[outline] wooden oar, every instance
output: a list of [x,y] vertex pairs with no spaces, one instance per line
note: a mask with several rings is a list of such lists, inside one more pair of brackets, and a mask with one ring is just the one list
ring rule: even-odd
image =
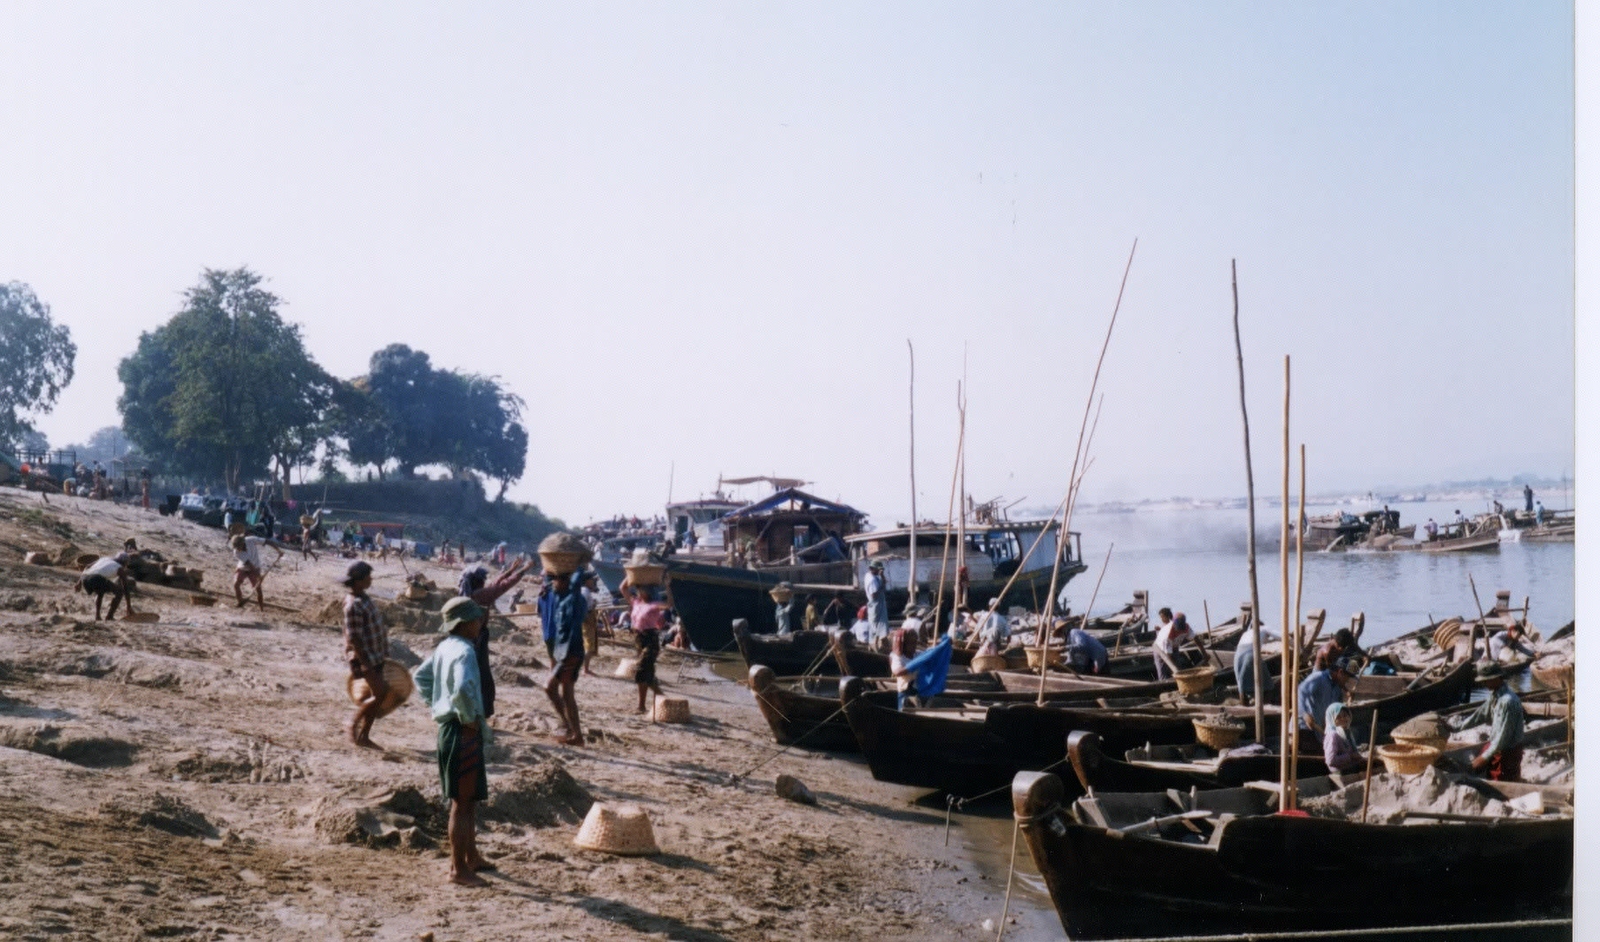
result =
[[1376,732],[1378,720],[1378,711],[1374,707],[1369,738],[1369,753],[1366,774],[1366,782],[1363,790],[1362,823],[1366,823],[1372,783],[1372,777],[1377,746],[1376,739]]

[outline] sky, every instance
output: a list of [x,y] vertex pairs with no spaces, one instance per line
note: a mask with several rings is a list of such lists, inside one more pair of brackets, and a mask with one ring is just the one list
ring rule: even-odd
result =
[[361,375],[372,352],[397,341],[428,352],[436,365],[499,377],[531,406],[528,471],[509,493],[573,524],[710,493],[720,475],[793,475],[892,524],[910,513],[909,339],[914,348],[918,515],[945,517],[957,444],[957,385],[966,377],[966,481],[974,497],[1051,507],[1065,491],[1098,357],[1131,253],[1132,262],[1100,378],[1084,501],[1243,494],[1244,476],[1230,268],[1235,261],[1257,487],[1280,489],[1285,355],[1291,358],[1291,443],[1306,444],[1312,493],[1574,469],[1574,65],[1572,3],[477,3],[278,3],[267,5],[19,3],[0,6],[0,280],[29,283],[78,342],[77,377],[39,427],[58,445],[118,422],[116,363],[176,312],[203,269],[248,266],[265,277],[319,363],[341,378]]

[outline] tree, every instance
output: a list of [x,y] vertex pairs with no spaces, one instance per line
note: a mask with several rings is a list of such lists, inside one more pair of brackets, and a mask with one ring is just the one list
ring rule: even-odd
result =
[[304,442],[323,417],[333,396],[335,382],[306,352],[298,327],[284,322],[276,312],[281,300],[261,287],[261,276],[243,268],[231,271],[204,270],[200,284],[186,292],[184,308],[161,328],[141,335],[138,349],[118,366],[125,389],[119,403],[129,437],[149,454],[171,454],[173,464],[193,473],[222,475],[230,489],[237,489],[243,476],[258,474],[269,462],[277,462],[287,487],[288,469],[305,457]]
[[76,347],[66,326],[52,323],[49,306],[38,299],[31,288],[20,281],[0,285],[0,375],[5,378],[0,384],[0,447],[11,449],[34,427],[25,413],[46,413],[52,409],[62,391],[73,379]]
[[63,449],[74,451],[78,461],[87,463],[95,461],[100,461],[110,468],[112,462],[121,458],[131,447],[130,441],[119,426],[106,426],[95,431],[85,443],[68,445]]

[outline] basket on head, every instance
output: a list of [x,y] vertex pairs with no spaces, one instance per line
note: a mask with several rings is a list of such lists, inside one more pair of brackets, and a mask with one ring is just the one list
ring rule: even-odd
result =
[[666,570],[665,565],[646,562],[625,564],[624,567],[629,583],[635,586],[658,586],[662,584]]
[[614,671],[614,676],[618,678],[632,679],[637,669],[637,660],[633,658],[624,658],[619,661],[617,666]]
[[1008,665],[1006,657],[999,655],[975,655],[971,661],[970,672],[977,673],[1005,670]]
[[1234,747],[1242,737],[1244,730],[1243,726],[1230,723],[1213,723],[1206,719],[1198,717],[1192,720],[1198,742],[1211,749],[1218,751]]
[[[1028,669],[1037,670],[1045,660],[1045,656],[1039,648],[1029,647],[1025,649],[1026,662]],[[1057,647],[1050,647],[1048,655],[1048,662],[1050,666],[1058,667],[1062,665],[1063,648]]]
[[778,604],[784,604],[790,601],[793,596],[793,589],[786,584],[781,584],[768,591],[769,596]]
[[[388,689],[385,699],[381,702],[376,715],[382,718],[408,700],[413,690],[413,683],[409,673],[398,661],[386,660],[383,665],[382,676]],[[347,678],[346,686],[347,694],[353,703],[359,705],[371,695],[370,687],[363,678]]]
[[1209,666],[1203,666],[1179,670],[1173,675],[1179,692],[1185,695],[1195,695],[1206,692],[1212,688],[1216,674],[1216,668]]
[[299,517],[299,523],[302,528],[307,528],[312,526],[315,522],[315,518],[312,515],[304,514]]
[[1430,746],[1395,743],[1377,746],[1377,755],[1383,761],[1387,771],[1392,774],[1413,775],[1421,773],[1436,762],[1441,754],[1441,750]]
[[687,723],[690,719],[690,707],[687,699],[674,697],[656,697],[654,704],[654,718],[656,722],[665,723]]
[[539,545],[538,551],[544,571],[548,574],[574,574],[592,559],[592,550],[578,538],[568,533],[556,533],[546,537]]
[[634,805],[612,805],[596,802],[590,808],[574,842],[578,848],[618,855],[645,856],[660,853],[649,818],[644,810]]
[[192,604],[207,607],[214,606],[216,602],[216,598],[210,595],[194,594],[190,594],[189,599]]

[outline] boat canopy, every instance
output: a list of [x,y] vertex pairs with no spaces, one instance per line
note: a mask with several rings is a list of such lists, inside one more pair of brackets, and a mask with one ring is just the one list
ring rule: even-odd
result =
[[782,510],[793,510],[805,512],[837,514],[857,518],[864,518],[866,514],[849,506],[819,498],[789,486],[763,499],[746,505],[725,515],[725,520],[750,518]]

